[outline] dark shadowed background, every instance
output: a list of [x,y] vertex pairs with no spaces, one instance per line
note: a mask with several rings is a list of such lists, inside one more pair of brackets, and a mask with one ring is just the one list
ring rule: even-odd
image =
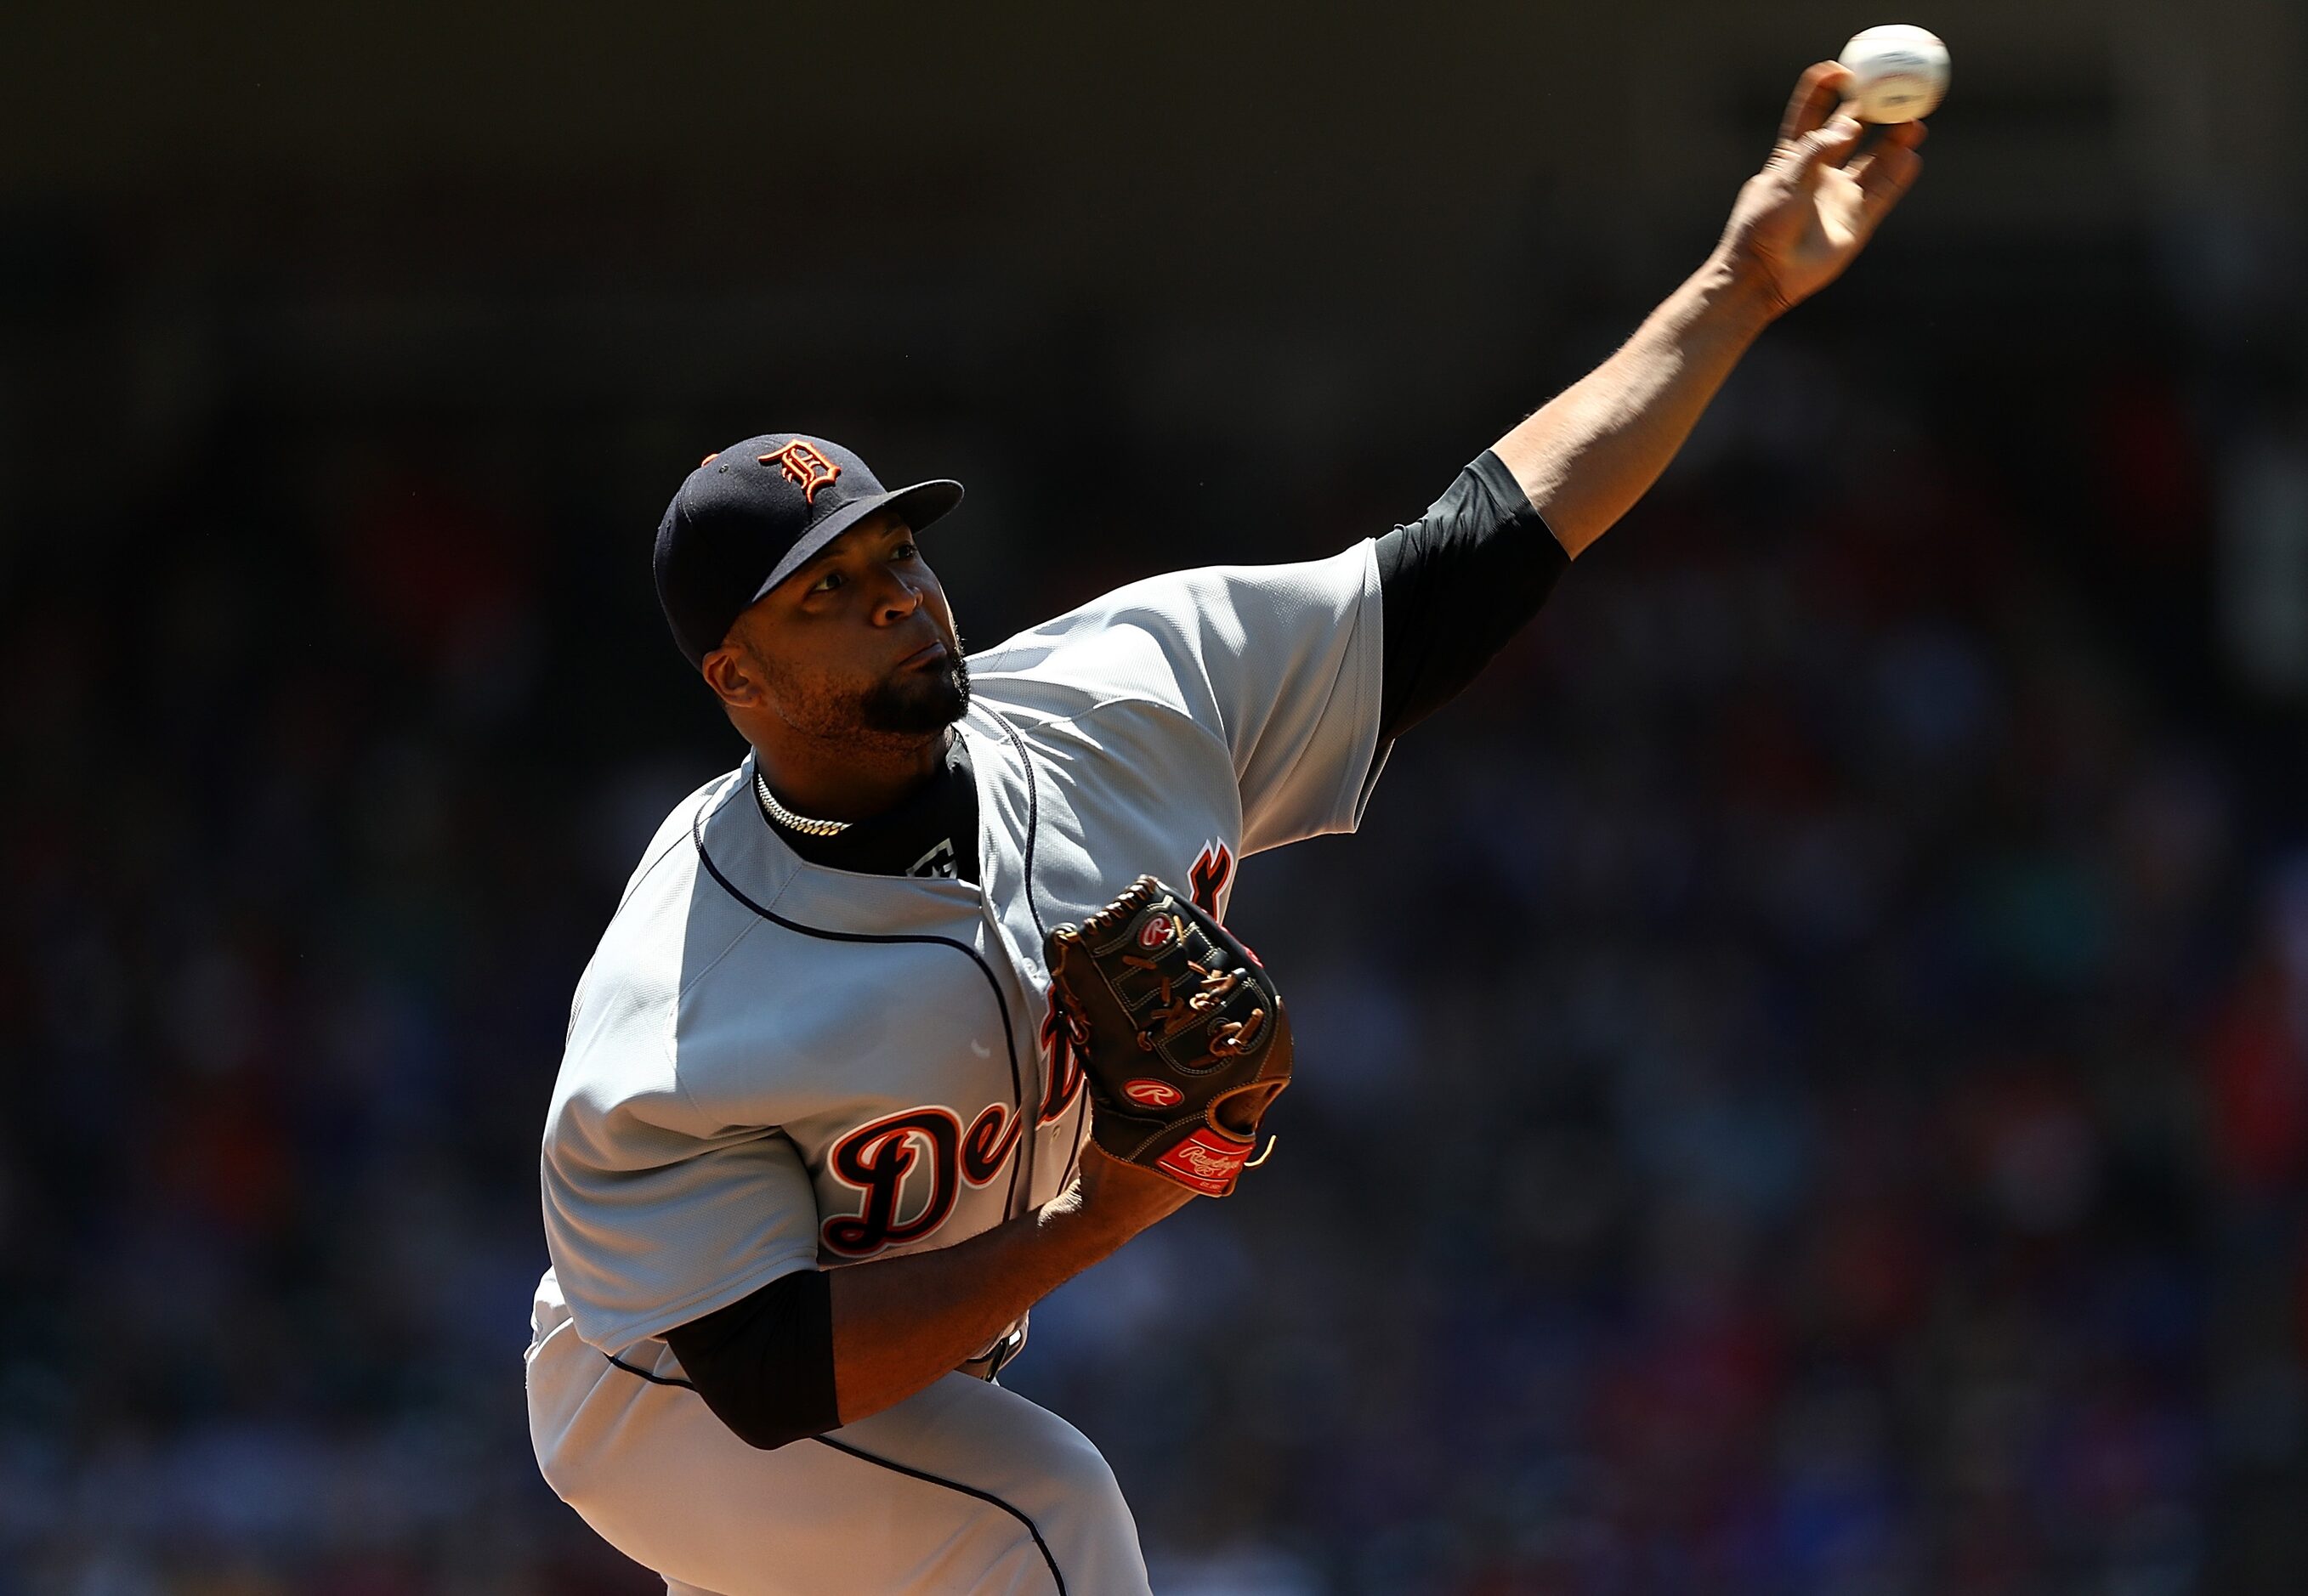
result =
[[1303,1043],[1276,1162],[1227,1205],[1201,1204],[1049,1300],[1009,1382],[1073,1419],[1115,1463],[1164,1592],[2126,1592],[2308,1589],[2308,21],[2281,0],[1946,1],[1904,17],[1813,3],[721,8],[27,4],[0,16],[0,1593],[645,1592],[535,1475],[519,1361],[538,1271],[537,1143],[573,983],[651,825],[739,749],[663,632],[646,554],[665,498],[705,450],[784,426],[840,437],[891,480],[952,472],[971,496],[927,546],[977,644],[1165,566],[1322,554],[1413,516],[1492,438],[1604,354],[1703,254],[1799,68],[1880,21],[1932,26],[1956,59],[1921,186],[1847,279],[1768,335],[1662,486],[1586,558],[1484,681],[1399,748],[1363,833],[1251,862],[1233,915],[1287,983]]

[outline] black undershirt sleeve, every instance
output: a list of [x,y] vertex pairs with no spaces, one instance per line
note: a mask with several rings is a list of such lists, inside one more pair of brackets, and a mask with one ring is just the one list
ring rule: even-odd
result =
[[1376,545],[1383,606],[1383,679],[1380,749],[1455,696],[1539,609],[1570,559],[1512,475],[1494,452],[1486,450],[1465,468],[1421,519],[1387,533]]
[[736,1303],[665,1333],[666,1339],[709,1409],[733,1432],[754,1447],[770,1449],[839,1427],[831,1332],[830,1277],[821,1271],[805,1270],[784,1275]]

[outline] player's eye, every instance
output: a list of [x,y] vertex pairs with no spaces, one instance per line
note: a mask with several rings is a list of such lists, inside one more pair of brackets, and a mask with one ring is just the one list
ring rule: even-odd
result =
[[912,541],[907,540],[898,544],[892,550],[892,557],[901,561],[912,560],[918,556],[918,548]]
[[809,592],[830,592],[845,584],[847,576],[839,570],[831,570],[822,576],[810,588]]

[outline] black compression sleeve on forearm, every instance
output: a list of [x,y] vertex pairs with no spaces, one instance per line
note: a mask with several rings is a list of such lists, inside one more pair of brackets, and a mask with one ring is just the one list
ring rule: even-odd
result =
[[1512,475],[1494,452],[1487,450],[1468,466],[1420,519],[1396,528],[1378,540],[1377,553],[1382,587],[1383,653],[1381,748],[1461,691],[1542,605],[1570,559]]
[[739,1437],[755,1447],[770,1449],[839,1427],[833,1360],[830,1277],[822,1272],[805,1270],[783,1276],[728,1307],[667,1332],[664,1335],[710,1410]]

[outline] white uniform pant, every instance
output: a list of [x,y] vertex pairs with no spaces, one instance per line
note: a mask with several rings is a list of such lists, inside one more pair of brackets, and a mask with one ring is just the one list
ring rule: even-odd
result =
[[[1108,1466],[1089,1441],[1063,1420],[1002,1387],[957,1372],[891,1409],[817,1437],[764,1452],[743,1443],[685,1386],[659,1384],[619,1367],[580,1340],[550,1274],[539,1286],[527,1362],[530,1434],[543,1474],[555,1491],[618,1550],[663,1576],[674,1596],[881,1596],[891,1592],[985,1593],[988,1596],[1146,1596],[1149,1587],[1134,1523]],[[667,1380],[682,1377],[669,1346],[650,1340],[623,1354],[624,1362]]]

